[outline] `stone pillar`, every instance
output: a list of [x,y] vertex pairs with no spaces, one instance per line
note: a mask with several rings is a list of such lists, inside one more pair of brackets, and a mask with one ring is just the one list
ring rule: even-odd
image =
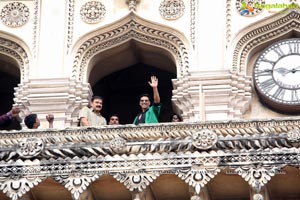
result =
[[251,92],[251,78],[243,75],[235,74],[231,74],[229,71],[223,70],[220,71],[194,72],[185,77],[176,79],[173,80],[173,93],[172,100],[175,110],[179,113],[181,113],[184,121],[195,121],[218,120],[238,119],[250,108]]
[[208,190],[206,186],[203,188],[201,188],[201,190],[199,194],[197,194],[194,188],[190,186],[189,188],[190,196],[190,200],[211,200]]
[[88,100],[92,93],[91,89],[89,84],[84,84],[73,79],[61,78],[54,79],[32,79],[19,85],[18,88],[15,88],[15,105],[19,106],[22,110],[21,115],[22,118],[30,113],[36,113],[41,121],[41,128],[48,128],[48,123],[45,117],[48,113],[54,114],[54,128],[63,128],[71,126],[76,126],[78,121],[78,113],[80,108],[88,104]]
[[250,200],[270,200],[269,193],[266,185],[262,187],[260,191],[261,192],[257,192],[255,189],[251,188],[250,191]]
[[87,189],[81,193],[80,198],[79,196],[79,200],[94,200],[94,197],[92,192],[91,189],[87,188],[89,189]]

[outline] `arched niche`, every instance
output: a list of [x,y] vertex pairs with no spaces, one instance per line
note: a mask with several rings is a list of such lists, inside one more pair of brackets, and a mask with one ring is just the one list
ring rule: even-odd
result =
[[[102,52],[109,52],[106,50],[114,51],[118,51],[126,47],[126,44],[132,44],[132,41],[137,41],[141,47],[143,43],[148,48],[154,46],[158,53],[162,52],[166,55],[175,63],[177,78],[183,76],[188,73],[190,61],[189,48],[190,46],[185,37],[175,29],[146,20],[140,17],[133,11],[125,17],[111,24],[93,32],[89,33],[78,40],[74,46],[71,52],[73,65],[72,66],[72,77],[80,81],[86,82],[88,81],[93,67],[99,58],[94,58],[99,56],[105,59],[109,55]],[[107,73],[105,68],[103,73]]]
[[230,53],[232,57],[230,64],[232,71],[236,73],[241,73],[247,75],[251,75],[252,69],[248,69],[252,67],[253,61],[257,56],[259,52],[271,44],[280,40],[293,37],[299,37],[300,27],[300,17],[299,10],[286,9],[282,12],[261,20],[262,21],[255,22],[255,24],[251,24],[239,32],[239,33],[235,38],[232,47],[232,52]]
[[164,51],[155,47],[143,44],[137,41],[131,40],[121,45],[106,51],[97,56],[94,57],[94,66],[91,71],[89,80],[94,94],[100,95],[104,97],[105,101],[102,112],[103,115],[108,119],[111,114],[118,114],[120,118],[120,123],[125,124],[131,123],[138,112],[140,112],[138,104],[138,96],[145,93],[152,95],[152,88],[147,84],[153,74],[159,78],[159,90],[162,104],[163,104],[160,117],[161,122],[168,122],[172,111],[171,101],[172,91],[172,86],[171,79],[176,78],[176,66]]
[[[159,70],[158,74],[152,74],[159,76],[159,74],[168,73],[170,74],[162,77],[168,77],[167,84],[168,86],[169,100],[165,105],[170,107],[166,113],[171,114],[172,110],[171,102],[172,92],[172,86],[171,79],[183,77],[188,73],[190,60],[189,49],[189,45],[185,37],[175,29],[148,21],[138,16],[133,11],[124,18],[98,30],[83,36],[74,46],[72,52],[73,58],[72,77],[78,81],[84,83],[88,82],[95,92],[95,84],[102,79],[126,69],[127,68],[145,64],[148,67]],[[150,77],[148,73],[148,77],[144,77],[145,88],[149,87],[147,83]],[[106,119],[113,112],[106,112]],[[165,114],[163,121],[167,121],[168,116]],[[140,75],[136,73],[136,78]],[[159,83],[163,83],[163,78]],[[138,96],[136,92],[133,96]],[[96,90],[95,94],[99,94]],[[129,123],[128,119],[125,123]],[[127,119],[128,116],[123,117]]]
[[[15,94],[15,89],[21,84],[25,82],[28,78],[28,70],[30,61],[29,54],[29,49],[22,40],[10,34],[5,33],[0,31],[0,100],[1,104],[0,113],[1,114],[8,112],[16,102],[14,102]],[[20,129],[20,125],[13,123],[10,127],[3,127],[0,129],[9,129],[14,128]]]

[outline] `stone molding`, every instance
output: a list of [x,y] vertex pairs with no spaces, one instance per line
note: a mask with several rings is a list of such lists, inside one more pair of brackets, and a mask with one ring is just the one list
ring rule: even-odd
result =
[[[16,199],[48,177],[52,177],[67,188],[72,194],[74,199],[80,199],[80,196],[92,182],[98,179],[103,175],[110,175],[123,184],[132,192],[141,192],[159,176],[165,174],[175,174],[195,189],[196,194],[200,193],[207,183],[213,179],[219,172],[232,173],[239,175],[252,187],[259,193],[261,189],[272,177],[286,166],[300,167],[298,160],[300,154],[300,150],[292,146],[287,133],[300,128],[300,119],[296,118],[290,119],[284,118],[274,120],[232,121],[201,123],[170,123],[138,126],[128,125],[113,127],[106,126],[100,127],[57,129],[49,130],[1,131],[0,138],[0,155],[1,159],[0,172],[0,189],[12,199]],[[211,130],[218,136],[218,142],[210,149],[199,149],[194,147],[188,138],[200,130]],[[20,142],[34,137],[39,141],[43,141],[44,147],[39,154],[32,154],[31,158],[19,156],[16,150]],[[121,137],[126,141],[124,152],[120,153],[111,150],[110,140]],[[172,145],[179,147],[171,149]],[[147,148],[151,143],[151,147]]]
[[9,57],[13,59],[17,63],[17,67],[19,67],[20,73],[20,81],[23,82],[26,80],[27,80],[29,71],[30,60],[29,55],[27,49],[28,49],[22,42],[15,38],[6,38],[6,36],[2,36],[1,38],[0,36],[0,53]]
[[245,73],[249,56],[253,50],[261,45],[276,39],[285,35],[294,30],[295,31],[299,32],[300,28],[300,15],[298,10],[286,9],[284,12],[276,14],[268,18],[261,21],[255,23],[255,25],[252,24],[240,31],[236,38],[234,39],[233,44],[232,51],[229,56],[232,56],[231,66],[229,66],[233,72],[241,73],[239,72]]
[[58,116],[62,117],[55,117],[55,123],[62,125],[56,127],[77,126],[78,117],[79,109],[84,106],[88,104],[88,99],[91,95],[91,89],[89,85],[76,81],[72,79],[62,78],[55,79],[32,79],[21,84],[20,83],[16,89],[15,87],[15,104],[19,106],[22,110],[24,116],[30,113],[45,114],[45,112],[50,112]]
[[[194,72],[184,77],[177,78],[172,80],[173,84],[173,91],[172,102],[177,112],[182,114],[183,119],[189,121],[200,121],[219,119],[239,119],[249,108],[252,95],[251,88],[251,77],[240,74],[231,73],[228,71],[217,71],[211,72]],[[218,118],[218,116],[222,116],[222,118]]]
[[[103,175],[110,175],[123,184],[132,192],[141,192],[159,176],[165,174],[174,174],[194,188],[197,195],[219,172],[232,173],[239,175],[258,193],[272,177],[286,166],[299,167],[298,157],[300,156],[300,150],[294,147],[288,136],[289,131],[300,129],[300,119],[293,119],[260,120],[252,121],[235,121],[200,123],[170,123],[138,126],[128,125],[113,127],[106,126],[100,127],[38,130],[16,131],[2,131],[0,135],[1,152],[0,181],[1,189],[12,199],[17,199],[49,176],[67,188],[75,199],[80,199],[80,196],[92,182],[98,179]],[[200,130],[211,130],[218,136],[218,142],[210,149],[203,149],[195,148],[187,139]],[[17,150],[19,142],[33,137],[43,142],[44,147],[39,154],[31,154],[33,157],[23,157],[19,155]],[[110,141],[120,137],[127,141],[124,146],[125,150],[120,154],[111,150]],[[178,146],[172,150],[171,146]],[[152,145],[149,149],[146,145]]]
[[173,56],[177,67],[177,77],[180,77],[187,73],[189,69],[190,58],[188,46],[185,37],[173,29],[165,27],[143,19],[136,15],[134,11],[131,11],[126,17],[106,27],[102,28],[103,31],[99,31],[91,33],[79,44],[74,46],[74,57],[72,71],[72,77],[80,81],[87,81],[87,71],[89,63],[93,56],[101,52],[109,49],[122,43],[133,39],[143,43],[165,49],[167,51]]

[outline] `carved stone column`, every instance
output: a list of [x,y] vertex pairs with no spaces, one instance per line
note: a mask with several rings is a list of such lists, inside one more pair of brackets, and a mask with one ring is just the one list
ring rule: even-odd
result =
[[261,189],[261,190],[258,194],[257,191],[255,189],[251,188],[250,193],[250,200],[270,200],[269,193],[269,192],[267,188],[267,186],[263,186]]
[[79,200],[94,200],[94,197],[92,192],[88,187],[87,189],[83,191],[79,198]]
[[183,121],[199,121],[212,120],[235,119],[239,119],[249,108],[251,97],[251,82],[250,78],[243,75],[236,74],[232,74],[228,71],[221,71],[199,72],[191,72],[189,75],[178,79],[173,79],[173,95],[172,100],[174,108],[177,112],[182,113]]
[[189,189],[190,194],[191,198],[189,199],[194,200],[209,200],[211,199],[207,188],[206,186],[203,188],[201,190],[199,194],[197,194],[194,188],[190,186]]
[[40,120],[43,128],[47,128],[47,125],[45,117],[48,113],[54,114],[55,118],[54,124],[54,128],[59,128],[77,125],[77,120],[79,109],[83,106],[88,104],[88,99],[92,94],[89,84],[76,81],[74,79],[60,78],[55,79],[32,79],[19,85],[15,90],[15,105],[18,105],[22,111],[21,116],[25,116],[30,113],[34,113],[38,114]]

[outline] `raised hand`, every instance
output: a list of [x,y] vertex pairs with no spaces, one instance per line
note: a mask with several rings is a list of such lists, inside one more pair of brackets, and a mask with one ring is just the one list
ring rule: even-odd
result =
[[47,121],[50,123],[54,121],[54,115],[52,114],[48,114],[46,117]]
[[151,81],[148,82],[151,87],[154,88],[158,86],[158,80],[156,76],[151,76]]

